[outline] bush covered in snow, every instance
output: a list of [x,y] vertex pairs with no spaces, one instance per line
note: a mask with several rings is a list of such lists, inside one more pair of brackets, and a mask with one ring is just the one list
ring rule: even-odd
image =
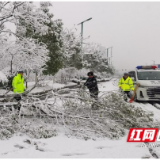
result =
[[8,81],[8,80],[5,74],[1,71],[0,72],[0,82],[3,83]]
[[7,84],[8,80],[5,74],[1,71],[0,72],[0,87],[2,87],[2,88]]

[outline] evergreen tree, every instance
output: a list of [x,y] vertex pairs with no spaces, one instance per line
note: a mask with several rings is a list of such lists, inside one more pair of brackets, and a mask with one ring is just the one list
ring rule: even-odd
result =
[[75,32],[74,32],[71,30],[67,30],[63,32],[63,48],[62,48],[64,55],[63,63],[63,67],[67,68],[69,67],[73,67],[77,69],[81,69],[82,68],[82,64],[81,49],[80,36],[76,36]]
[[[31,37],[38,40],[40,42],[44,43],[49,52],[47,53],[48,59],[48,60],[44,66],[42,66],[44,74],[53,75],[58,72],[59,69],[62,68],[63,64],[63,59],[62,48],[63,42],[61,37],[61,33],[63,29],[63,25],[62,20],[58,19],[54,21],[52,20],[53,16],[54,15],[49,13],[49,9],[43,8],[43,6],[41,6],[41,8],[46,15],[47,13],[49,20],[49,22],[46,22],[45,25],[46,26],[48,27],[48,32],[44,35],[39,34],[41,33],[36,33],[35,29],[34,31],[34,26],[28,25],[27,26],[26,32],[23,36],[27,37]],[[20,24],[21,25],[26,25],[25,21],[22,20]],[[43,4],[44,3],[40,4],[43,5]],[[18,29],[17,32],[18,34]]]
[[[61,49],[63,44],[63,40],[62,42],[61,37],[62,26],[63,24],[61,20],[54,20],[56,21],[51,21],[50,28],[51,29],[49,33],[41,37],[40,37],[39,41],[40,40],[47,45],[47,48],[49,51],[48,55],[50,59],[49,59],[44,67],[44,74],[49,74],[53,75],[58,72],[58,70],[62,68],[63,64],[63,54]],[[53,33],[51,32],[54,31]]]

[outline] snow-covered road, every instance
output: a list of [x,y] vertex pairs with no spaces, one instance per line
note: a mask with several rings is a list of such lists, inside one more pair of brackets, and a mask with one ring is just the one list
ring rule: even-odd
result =
[[[50,138],[46,139],[32,139],[24,135],[18,134],[14,136],[8,140],[0,140],[0,158],[148,158],[153,158],[150,153],[147,147],[142,147],[142,143],[126,143],[127,135],[119,140],[111,140],[107,138],[103,139],[89,140],[85,141],[85,140],[73,138],[69,138],[62,133],[55,137]],[[160,120],[160,110],[148,103],[140,103],[134,102],[133,104],[147,111],[152,111],[154,114],[154,120]],[[115,84],[114,78],[112,81],[101,83],[98,85],[102,95],[103,91],[104,92],[117,90],[118,88]],[[159,147],[155,148],[158,155],[160,156]],[[26,138],[31,142],[30,144],[26,143]]]

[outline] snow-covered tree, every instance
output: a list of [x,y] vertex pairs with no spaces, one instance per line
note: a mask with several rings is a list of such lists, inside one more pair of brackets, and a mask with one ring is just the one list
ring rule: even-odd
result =
[[[48,31],[48,27],[44,23],[48,23],[49,19],[47,13],[44,13],[43,10],[48,8],[51,4],[48,2],[42,2],[40,3],[40,7],[36,7],[33,2],[0,2],[0,42],[1,42],[0,46],[1,50],[0,57],[1,64],[0,69],[8,68],[8,66],[13,65],[16,70],[19,69],[40,69],[45,63],[47,59],[46,54],[48,52],[44,43],[35,40],[34,41],[32,37],[29,38],[25,37],[25,33],[28,28],[29,27],[32,32],[41,34],[42,35],[46,34]],[[16,31],[11,30],[6,27],[6,23],[11,23],[15,25],[16,29]],[[15,41],[11,42],[9,41],[10,37],[9,38],[10,35],[15,36]],[[23,23],[26,25],[21,25]]]
[[[21,35],[25,34],[28,27],[29,25],[35,33],[46,34],[48,27],[43,24],[46,23],[49,21],[47,14],[44,13],[43,10],[45,8],[47,9],[51,4],[48,2],[41,2],[40,8],[36,7],[33,3],[33,2],[26,1],[18,2],[9,2],[3,1],[5,2],[0,2],[0,34],[5,33],[15,34],[12,30],[8,29],[7,28],[5,24],[8,22],[9,23],[11,23],[15,25],[18,32],[16,35]],[[21,24],[22,22],[26,24],[27,25],[22,26]]]
[[[14,72],[15,72],[20,69],[24,70],[28,69],[33,70],[31,69],[36,69],[40,70],[41,68],[45,63],[48,59],[48,58],[46,55],[47,51],[46,46],[42,43],[37,42],[36,40],[26,38],[21,41],[22,40],[17,40],[17,41],[11,44],[8,44],[8,46],[5,51],[5,54],[2,59],[3,60],[5,61],[6,58],[7,64],[6,62],[6,67],[12,65],[14,66],[14,69],[11,71]],[[9,74],[8,72],[7,74]]]
[[82,57],[80,53],[81,49],[81,45],[80,41],[81,43],[80,35],[78,35],[74,32],[76,31],[72,29],[71,30],[65,29],[65,31],[64,29],[62,33],[63,45],[62,49],[63,55],[63,67],[74,67],[78,69],[82,68]]
[[[39,42],[43,42],[46,46],[48,50],[47,56],[50,58],[48,60],[43,67],[44,70],[43,71],[44,74],[54,75],[61,67],[62,69],[62,64],[63,58],[62,60],[63,55],[62,50],[62,43],[61,33],[63,29],[63,27],[62,29],[63,24],[61,19],[54,20],[54,21],[52,20],[53,16],[53,14],[48,11],[50,10],[43,7],[41,7],[43,12],[48,16],[48,21],[47,23],[46,21],[44,25],[48,27],[47,32],[45,35],[41,35],[40,33],[36,32],[33,30],[34,26],[32,26],[28,25],[26,31],[24,35],[20,33],[21,37],[22,35],[26,37],[35,39]],[[26,26],[26,22],[25,24],[22,20],[20,24],[22,26]],[[18,30],[17,32],[19,32]]]
[[84,45],[83,49],[84,59],[84,66],[89,69],[95,72],[104,72],[113,74],[113,72],[112,67],[108,65],[108,61],[107,58],[104,57],[104,53],[106,52],[106,48],[102,46],[99,44],[91,43],[87,43],[89,44]]
[[46,63],[44,67],[44,69],[43,73],[46,74],[53,75],[58,72],[58,70],[62,68],[63,66],[63,54],[62,50],[63,42],[61,37],[61,33],[63,29],[63,25],[62,20],[58,19],[53,21],[52,20],[50,21],[49,28],[48,34],[45,35],[40,38],[39,40],[45,43],[49,51],[48,53],[48,57],[50,58]]

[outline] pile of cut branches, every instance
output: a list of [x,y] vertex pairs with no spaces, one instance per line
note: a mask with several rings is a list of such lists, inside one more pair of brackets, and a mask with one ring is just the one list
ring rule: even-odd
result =
[[[95,101],[89,97],[88,93],[81,90],[80,89],[77,93],[74,89],[74,94],[71,94],[66,97],[55,93],[56,92],[49,93],[45,100],[40,100],[39,98],[33,97],[26,98],[22,103],[21,114],[17,119],[11,110],[6,110],[4,113],[4,108],[0,110],[1,117],[0,122],[0,139],[6,138],[10,137],[13,133],[21,132],[35,138],[46,138],[56,136],[58,132],[58,129],[63,128],[67,136],[74,136],[78,138],[82,138],[86,140],[91,138],[102,137],[102,138],[107,137],[113,139],[117,139],[125,135],[126,130],[130,129],[132,127],[149,127],[147,128],[159,127],[159,122],[154,122],[152,117],[153,113],[146,112],[140,108],[134,106],[134,105],[124,102],[123,97],[121,94],[113,92],[106,93],[101,96],[98,102]],[[91,107],[94,103],[98,108],[97,110],[93,110]],[[28,111],[31,113],[29,117]]]

